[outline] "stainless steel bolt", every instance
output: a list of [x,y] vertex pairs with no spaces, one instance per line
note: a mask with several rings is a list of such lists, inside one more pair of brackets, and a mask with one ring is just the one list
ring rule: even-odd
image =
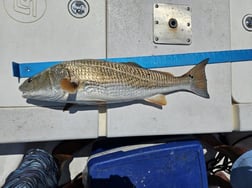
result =
[[252,14],[248,14],[244,16],[242,22],[244,29],[246,29],[248,31],[252,31]]
[[89,5],[86,0],[70,0],[68,4],[68,10],[71,15],[77,18],[81,18],[86,17],[89,12]]
[[245,19],[245,23],[248,28],[252,28],[252,17],[248,17]]
[[26,66],[25,69],[25,71],[30,72],[31,71],[30,67]]

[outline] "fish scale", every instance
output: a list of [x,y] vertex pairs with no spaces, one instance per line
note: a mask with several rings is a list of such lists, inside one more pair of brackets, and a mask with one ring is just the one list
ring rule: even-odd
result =
[[[74,61],[66,67],[70,70],[72,69],[72,76],[78,75],[79,79],[83,81],[88,80],[96,81],[100,83],[124,83],[132,86],[145,87],[153,87],[166,86],[173,83],[178,83],[176,78],[169,74],[161,72],[155,71],[151,71],[134,66],[130,66],[126,64],[109,63],[101,61],[96,60],[96,61],[88,60],[84,62],[80,61]],[[180,82],[183,80],[179,80]]]

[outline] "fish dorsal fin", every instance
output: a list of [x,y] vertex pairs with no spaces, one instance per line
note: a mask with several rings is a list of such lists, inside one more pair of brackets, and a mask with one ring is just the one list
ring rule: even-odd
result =
[[72,94],[76,93],[79,86],[79,83],[75,82],[71,82],[69,79],[65,78],[61,80],[60,83],[61,88],[65,91],[71,94]]
[[140,65],[134,62],[129,62],[125,63],[125,64],[136,67],[142,68]]
[[152,71],[166,75],[171,77],[175,77],[174,76],[172,73],[168,72],[161,71],[157,70],[152,70]]
[[167,104],[167,102],[165,96],[162,94],[159,94],[155,95],[151,97],[145,99],[145,101],[152,103],[156,105],[163,106]]
[[164,72],[165,75],[166,73],[166,75],[174,77],[174,75],[173,74],[168,72]]

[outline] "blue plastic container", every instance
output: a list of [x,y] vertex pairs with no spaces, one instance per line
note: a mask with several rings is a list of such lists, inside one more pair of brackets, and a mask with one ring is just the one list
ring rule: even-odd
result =
[[240,156],[234,163],[232,167],[230,180],[233,188],[245,188],[252,187],[252,150],[250,150]]
[[87,167],[88,167],[88,185],[92,188],[136,188],[208,188],[205,163],[203,150],[199,142],[195,141],[182,141],[180,142],[165,143],[152,145],[143,145],[124,147],[96,154],[89,159]]

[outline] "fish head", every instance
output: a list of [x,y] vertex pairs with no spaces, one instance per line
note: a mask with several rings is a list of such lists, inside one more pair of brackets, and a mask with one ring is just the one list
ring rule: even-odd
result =
[[63,94],[58,92],[60,92],[61,91],[56,88],[60,87],[59,85],[59,81],[55,80],[56,77],[51,74],[49,69],[38,74],[25,80],[20,86],[19,89],[23,94],[22,96],[25,98],[29,99],[44,100],[49,101],[56,100],[57,97],[60,97],[58,96]]

